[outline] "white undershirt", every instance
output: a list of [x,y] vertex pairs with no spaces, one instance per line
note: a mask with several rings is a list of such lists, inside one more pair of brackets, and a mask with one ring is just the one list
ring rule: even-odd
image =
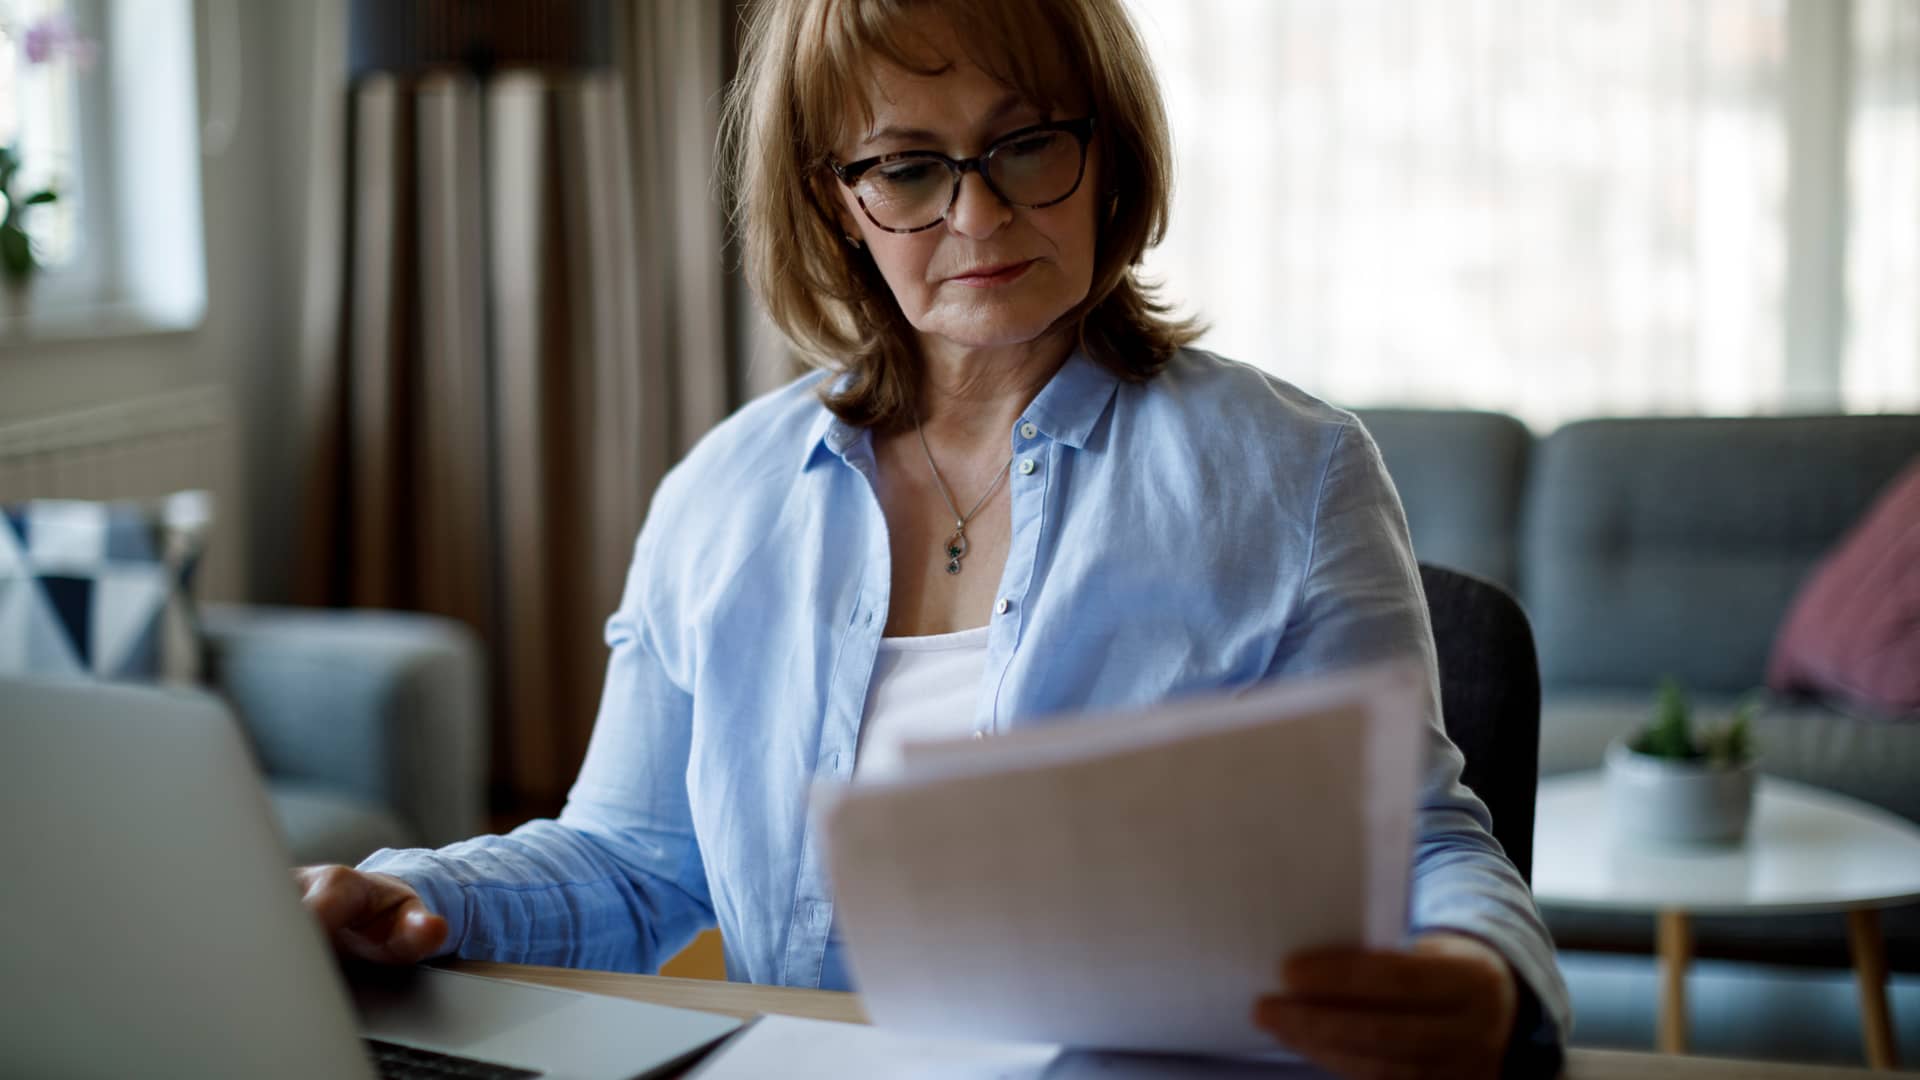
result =
[[902,746],[905,742],[966,737],[973,732],[978,689],[984,671],[989,627],[984,626],[948,634],[914,637],[882,638],[876,658],[856,751],[855,775],[873,777],[899,770]]

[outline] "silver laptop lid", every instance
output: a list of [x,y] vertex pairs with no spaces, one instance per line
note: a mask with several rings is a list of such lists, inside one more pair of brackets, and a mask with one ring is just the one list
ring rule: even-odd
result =
[[322,932],[301,907],[285,849],[236,724],[217,700],[203,693],[0,679],[0,958],[0,1040],[9,1073],[53,1076],[252,1076],[348,1078],[372,1076]]

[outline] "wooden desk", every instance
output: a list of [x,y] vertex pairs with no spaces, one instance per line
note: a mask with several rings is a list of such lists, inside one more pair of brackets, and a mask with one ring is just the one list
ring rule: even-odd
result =
[[[867,1020],[856,995],[838,992],[762,986],[706,980],[671,978],[468,961],[448,965],[452,970],[749,1018],[768,1013],[859,1023]],[[1849,1068],[1770,1064],[1604,1050],[1572,1049],[1561,1080],[1817,1080],[1870,1077],[1876,1074]]]

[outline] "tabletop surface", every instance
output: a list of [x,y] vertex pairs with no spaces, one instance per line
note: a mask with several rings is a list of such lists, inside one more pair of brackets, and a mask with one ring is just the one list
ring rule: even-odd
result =
[[1837,793],[1771,777],[1759,777],[1749,836],[1741,846],[1668,846],[1614,833],[1603,773],[1597,770],[1542,780],[1536,806],[1533,889],[1540,904],[1567,908],[1643,912],[1670,908],[1703,914],[1744,914],[1832,911],[1890,905],[1920,899],[1920,828],[1891,812]]
[[[723,982],[468,961],[447,965],[456,971],[750,1018],[767,1013],[858,1023],[867,1021],[856,994]],[[1794,1065],[1576,1048],[1569,1051],[1563,1080],[1837,1080],[1883,1075],[1852,1068]]]

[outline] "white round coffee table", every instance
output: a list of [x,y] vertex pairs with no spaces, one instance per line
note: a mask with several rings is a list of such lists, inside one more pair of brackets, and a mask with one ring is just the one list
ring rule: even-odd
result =
[[1654,914],[1662,983],[1658,1029],[1660,1049],[1678,1054],[1686,1051],[1684,979],[1692,951],[1690,916],[1844,912],[1861,1001],[1863,1034],[1869,1063],[1876,1068],[1895,1068],[1897,1060],[1885,991],[1888,967],[1876,909],[1920,899],[1920,827],[1893,813],[1853,798],[1764,775],[1757,784],[1753,817],[1745,843],[1737,847],[1663,846],[1613,831],[1603,773],[1594,771],[1543,779],[1537,796],[1532,890],[1543,907]]

